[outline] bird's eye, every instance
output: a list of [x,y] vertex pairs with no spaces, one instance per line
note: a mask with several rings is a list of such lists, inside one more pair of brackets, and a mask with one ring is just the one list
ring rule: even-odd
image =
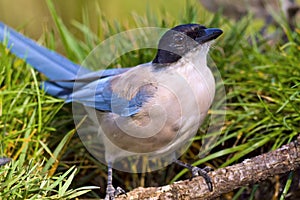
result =
[[180,44],[184,43],[185,39],[186,38],[182,35],[177,35],[175,38],[175,42],[176,44]]

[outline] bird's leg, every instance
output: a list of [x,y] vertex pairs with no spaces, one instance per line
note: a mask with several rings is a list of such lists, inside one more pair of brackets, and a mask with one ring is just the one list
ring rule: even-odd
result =
[[105,200],[112,200],[116,199],[114,197],[121,194],[126,194],[126,193],[122,188],[118,187],[117,188],[117,189],[114,188],[112,184],[112,163],[110,162],[108,162],[108,175],[107,182],[106,195]]
[[114,195],[115,189],[112,184],[112,163],[110,162],[109,161],[108,166],[107,182],[106,193],[106,195],[105,200],[110,200],[114,199]]
[[186,168],[192,172],[192,178],[196,176],[202,176],[206,182],[206,183],[210,192],[211,191],[213,190],[213,187],[211,179],[207,173],[213,170],[209,167],[206,167],[202,169],[198,167],[190,165],[191,164],[185,163],[179,160],[178,160],[173,161],[177,164]]

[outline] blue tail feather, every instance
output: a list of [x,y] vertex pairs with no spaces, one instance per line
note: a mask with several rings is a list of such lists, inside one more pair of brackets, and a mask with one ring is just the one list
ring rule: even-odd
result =
[[[57,53],[39,45],[32,40],[22,35],[0,22],[0,43],[5,44],[8,49],[19,58],[23,59],[34,68],[45,75],[49,80],[42,83],[42,86],[48,94],[65,100],[66,103],[75,101],[80,102],[84,105],[89,107],[93,107],[101,111],[114,112],[123,116],[129,116],[135,114],[139,109],[145,99],[140,97],[146,97],[145,93],[141,91],[130,100],[119,97],[118,94],[114,94],[111,86],[112,80],[120,78],[116,75],[122,74],[133,68],[126,68],[108,69],[97,71],[90,71],[90,70],[72,62]],[[121,105],[120,108],[113,110],[112,103],[115,105]],[[81,75],[77,75],[79,71]]]
[[42,73],[46,75],[49,79],[56,80],[64,80],[75,79],[79,70],[84,73],[85,72],[87,73],[91,71],[83,67],[74,63],[57,53],[37,44],[37,43],[30,39],[15,31],[4,24],[0,22],[0,40],[3,44],[4,40],[8,48],[9,48],[11,52],[20,58],[25,60],[29,64],[37,70]]
[[[19,58],[24,59],[26,63],[27,63],[37,70],[45,75],[50,81],[43,82],[42,86],[46,91],[50,95],[64,99],[68,99],[73,90],[75,84],[77,88],[87,83],[88,82],[111,76],[114,76],[125,72],[129,70],[129,68],[125,68],[102,70],[95,72],[74,63],[59,54],[44,47],[38,44],[32,40],[28,38],[17,32],[1,22],[0,23],[0,43],[5,44],[8,49]],[[77,75],[80,70],[80,76]]]

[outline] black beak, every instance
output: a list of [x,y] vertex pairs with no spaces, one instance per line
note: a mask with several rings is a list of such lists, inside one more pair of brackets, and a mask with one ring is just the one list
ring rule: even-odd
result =
[[221,29],[215,28],[207,28],[205,29],[204,30],[205,34],[203,36],[196,38],[197,39],[195,40],[201,44],[203,44],[207,42],[215,39],[219,37],[223,32]]

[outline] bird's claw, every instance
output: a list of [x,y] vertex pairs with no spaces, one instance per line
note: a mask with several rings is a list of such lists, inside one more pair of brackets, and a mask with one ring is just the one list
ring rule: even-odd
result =
[[125,191],[125,190],[120,187],[117,187],[114,193],[115,196],[122,195],[120,194],[125,194],[127,196],[126,192]]
[[111,185],[112,186],[108,186],[106,190],[106,195],[105,200],[114,200],[116,196],[123,194],[125,194],[127,197],[125,190],[120,187],[117,187],[116,189]]
[[214,168],[212,168],[208,166],[207,166],[203,168],[204,171],[208,173],[214,170],[212,169]]
[[213,191],[213,187],[211,179],[209,175],[208,176],[208,172],[212,171],[213,169],[209,167],[204,167],[206,168],[202,169],[198,167],[193,166],[191,172],[192,172],[192,176],[191,179],[197,176],[202,176],[204,179],[208,187],[209,191]]

